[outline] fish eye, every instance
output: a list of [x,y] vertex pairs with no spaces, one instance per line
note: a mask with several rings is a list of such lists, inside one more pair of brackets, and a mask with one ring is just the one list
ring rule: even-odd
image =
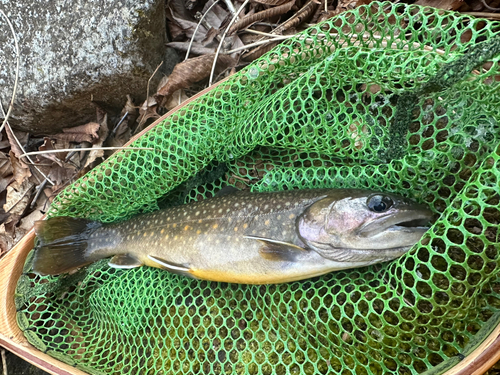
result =
[[373,212],[380,213],[387,211],[394,203],[392,199],[388,196],[378,195],[374,195],[370,197],[369,197],[367,201],[367,205],[369,209]]

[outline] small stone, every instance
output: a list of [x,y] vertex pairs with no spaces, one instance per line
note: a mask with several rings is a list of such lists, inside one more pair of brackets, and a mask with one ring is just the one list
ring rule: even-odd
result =
[[[0,0],[0,6],[10,19],[17,35],[21,57],[17,97],[9,121],[15,128],[35,134],[46,134],[58,132],[63,128],[84,124],[95,119],[95,109],[92,100],[120,110],[125,103],[127,94],[132,95],[137,105],[145,100],[148,80],[160,62],[164,61],[162,68],[151,82],[150,93],[154,93],[158,83],[164,73],[170,73],[178,59],[175,52],[165,47],[166,38],[164,0],[127,0],[115,1],[81,0],[70,1],[62,0]],[[0,16],[0,100],[6,112],[11,98],[14,82],[16,62],[13,36],[6,20]]]

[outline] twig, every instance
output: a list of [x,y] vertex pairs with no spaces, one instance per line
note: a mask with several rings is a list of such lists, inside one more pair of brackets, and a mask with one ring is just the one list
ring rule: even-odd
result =
[[[5,123],[6,129],[6,131],[10,131],[10,133],[16,142],[19,148],[22,150],[23,154],[19,158],[19,160],[22,156],[26,155],[24,148],[19,141],[12,130],[9,123],[7,122]],[[33,161],[32,159],[28,157],[28,160],[31,164],[36,170],[39,173],[44,177],[44,179],[54,186],[56,184],[50,180],[48,176],[43,173]],[[2,115],[6,116],[2,105],[0,105],[0,108]]]
[[234,16],[237,17],[239,12],[239,10],[237,14],[235,8],[231,1],[232,0],[224,0],[224,4],[225,3],[227,7],[229,12]]
[[[156,73],[163,63],[163,60],[157,67],[150,77],[148,81],[147,87],[146,104],[146,109],[147,109],[149,102],[149,96],[150,82],[155,75]],[[140,121],[139,120],[139,124],[141,124],[146,114],[147,110],[143,113],[143,114]]]
[[218,57],[219,54],[223,43],[226,36],[230,28],[234,23],[236,20],[238,15],[244,8],[247,4],[248,4],[249,0],[245,0],[245,1],[240,7],[233,17],[225,30],[217,49],[214,59],[210,76],[209,81],[209,86],[213,85],[212,84],[215,68]]
[[479,17],[486,18],[500,19],[500,13],[479,12],[478,12],[460,12],[463,14]]
[[243,50],[268,43],[277,41],[281,41],[289,39],[295,36],[295,35],[289,35],[285,36],[274,36],[274,38],[265,40],[258,41],[229,51],[224,54],[231,54]]
[[328,0],[324,0],[324,10],[325,14],[328,13]]
[[30,209],[32,209],[35,207],[36,203],[47,182],[47,180],[44,180],[41,184],[36,187],[35,190],[37,191],[35,196],[32,201],[30,205]]
[[485,8],[489,9],[487,10],[496,11],[500,11],[500,8],[495,8],[488,5],[485,0],[481,0],[481,2]]
[[114,136],[115,135],[118,128],[123,122],[128,115],[129,114],[128,110],[120,120],[118,123],[113,129],[110,135],[110,137]]
[[[154,151],[155,149],[154,148],[140,147],[94,147],[90,148],[80,148],[76,151],[83,151],[104,150],[150,150]],[[55,150],[48,150],[31,152],[22,154],[21,157],[26,157],[34,155],[46,154],[64,152],[68,152],[75,151],[75,149],[59,149]]]
[[202,16],[199,21],[195,29],[191,38],[190,43],[188,47],[184,61],[188,59],[192,45],[194,41],[195,36],[201,24],[201,23],[212,8],[217,4],[219,0],[215,0],[213,3]]
[[[4,12],[0,10],[1,13],[6,20],[11,30],[13,37],[15,45],[16,55],[16,69],[14,86],[11,98],[7,112],[7,114],[4,113],[4,119],[2,124],[0,127],[0,134],[6,125],[9,117],[13,108],[13,105],[15,98],[17,90],[18,84],[20,60],[20,55],[18,43],[15,31],[12,24],[9,19]],[[2,110],[3,113],[3,107]]]
[[3,375],[8,375],[7,366],[6,356],[6,352],[5,349],[2,348],[0,352],[1,354],[2,359]]

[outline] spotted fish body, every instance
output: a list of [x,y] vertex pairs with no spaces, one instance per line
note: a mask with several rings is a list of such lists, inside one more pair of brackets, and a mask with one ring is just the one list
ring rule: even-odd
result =
[[[114,255],[109,265],[122,268],[131,268],[143,265],[162,268],[201,279],[240,283],[262,284],[287,282],[320,275],[335,270],[358,267],[393,259],[409,249],[422,236],[422,230],[408,242],[375,251],[368,249],[342,249],[333,256],[310,239],[317,229],[314,220],[327,211],[321,209],[326,203],[354,199],[366,200],[370,192],[359,190],[344,190],[319,189],[315,190],[300,190],[272,193],[258,193],[240,192],[167,209],[136,217],[126,222],[106,225],[85,221],[81,236],[85,249],[73,250],[75,262],[66,260],[72,253],[55,255],[61,250],[51,246],[50,229],[64,220],[71,220],[82,224],[82,219],[56,218],[37,223],[37,231],[41,244],[37,250],[34,266],[35,271],[51,274],[65,272],[72,268]],[[401,204],[419,217],[429,219],[429,211],[413,202],[397,197]],[[342,231],[347,233],[354,222],[346,217]],[[316,208],[320,209],[311,222],[308,216]],[[51,248],[52,264],[46,261]],[[54,219],[54,225],[49,224]]]

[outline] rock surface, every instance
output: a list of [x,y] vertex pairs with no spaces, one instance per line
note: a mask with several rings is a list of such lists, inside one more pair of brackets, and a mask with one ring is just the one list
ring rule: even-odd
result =
[[[90,101],[102,102],[112,107],[122,108],[126,101],[126,95],[130,94],[138,105],[145,99],[148,80],[160,62],[165,61],[162,67],[163,73],[169,73],[177,61],[175,51],[165,48],[166,35],[164,10],[165,0],[71,0],[0,0],[0,8],[6,13],[13,25],[18,39],[21,58],[17,98],[9,122],[16,128],[36,135],[54,133],[65,127],[80,125],[95,119],[95,108]],[[0,17],[0,99],[5,111],[10,100],[14,83],[16,60],[12,34],[4,17]],[[153,92],[162,75],[160,70],[152,81],[150,88]]]

